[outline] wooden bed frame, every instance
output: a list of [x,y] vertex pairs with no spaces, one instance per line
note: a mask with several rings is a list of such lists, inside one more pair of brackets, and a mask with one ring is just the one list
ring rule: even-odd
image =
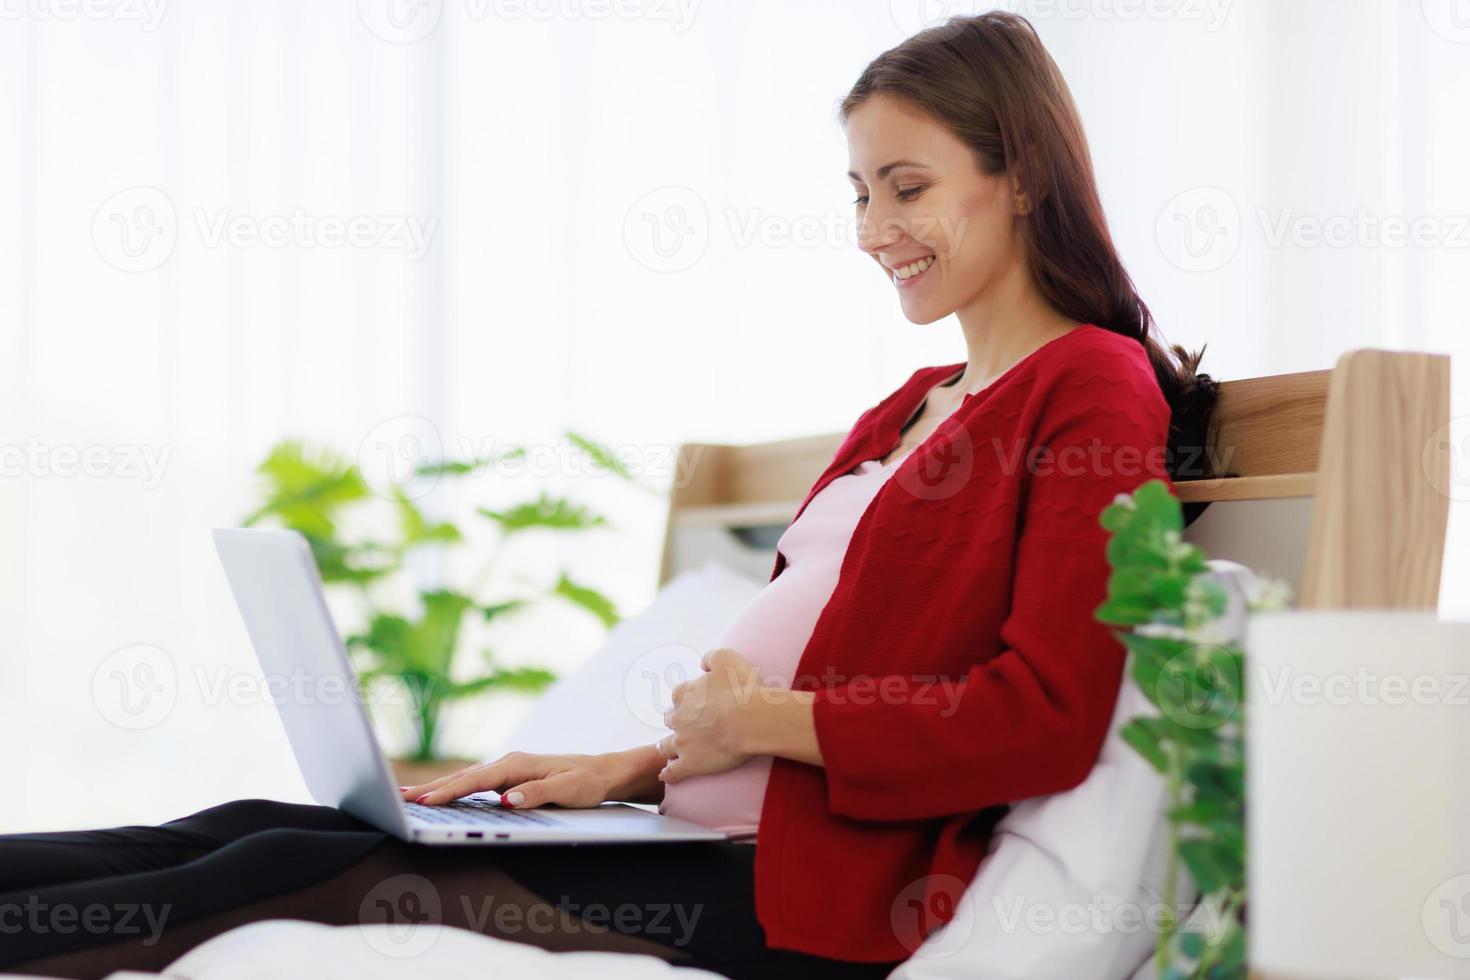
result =
[[[1449,504],[1449,357],[1435,354],[1358,350],[1344,354],[1333,369],[1224,382],[1211,426],[1210,447],[1228,477],[1176,483],[1180,500],[1211,504],[1188,531],[1211,558],[1229,558],[1290,581],[1303,608],[1436,608]],[[841,432],[751,445],[686,444],[680,448],[664,546],[661,581],[710,557],[719,557],[763,578],[770,572],[774,542],[839,446]]]

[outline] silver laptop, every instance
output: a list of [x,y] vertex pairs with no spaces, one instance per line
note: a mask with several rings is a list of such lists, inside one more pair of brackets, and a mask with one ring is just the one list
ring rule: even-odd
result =
[[311,697],[281,697],[277,703],[291,747],[311,795],[321,804],[336,807],[403,840],[433,844],[473,845],[705,841],[726,839],[720,832],[627,804],[609,803],[590,809],[543,808],[520,810],[500,807],[497,793],[476,794],[444,806],[432,807],[403,802],[359,696],[355,672],[325,603],[318,572],[306,540],[294,531],[215,529],[214,541],[265,677],[291,681],[279,689],[315,692]]

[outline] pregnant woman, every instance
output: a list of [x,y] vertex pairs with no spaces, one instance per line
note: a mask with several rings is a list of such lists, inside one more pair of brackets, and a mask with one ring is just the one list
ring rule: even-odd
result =
[[[335,810],[254,800],[223,805],[158,827],[0,837],[0,968],[87,977],[122,968],[158,969],[202,941],[242,923],[274,916],[357,924],[384,908],[549,948],[639,951],[736,977],[882,977],[940,923],[981,864],[990,830],[1011,802],[1075,787],[1094,765],[1119,691],[1125,651],[1093,617],[1109,574],[1097,515],[1113,497],[1155,477],[1179,476],[1185,448],[1201,446],[1215,388],[1194,357],[1163,345],[1109,238],[1077,110],[1061,76],[1028,22],[1009,13],[958,18],[914,36],[870,63],[842,104],[861,246],[895,290],[905,317],[922,325],[955,315],[967,346],[965,362],[921,369],[857,420],[780,540],[771,581],[704,658],[705,672],[675,689],[666,737],[638,750],[591,756],[512,755],[403,792],[404,799],[434,806],[491,789],[516,809],[639,800],[731,833],[729,842],[594,847],[422,848],[396,841]],[[95,929],[80,925],[95,906]]]

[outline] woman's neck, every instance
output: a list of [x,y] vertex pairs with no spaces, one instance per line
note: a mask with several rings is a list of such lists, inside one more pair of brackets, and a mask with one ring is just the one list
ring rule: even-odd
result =
[[984,388],[1021,359],[1045,344],[1077,327],[1078,322],[1056,311],[1038,292],[1024,267],[1019,265],[995,287],[957,312],[967,349],[967,365],[955,388],[972,394]]

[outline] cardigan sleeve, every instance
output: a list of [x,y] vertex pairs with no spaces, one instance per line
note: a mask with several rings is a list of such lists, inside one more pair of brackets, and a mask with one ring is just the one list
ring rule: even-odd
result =
[[1151,377],[1142,397],[1095,396],[1095,383],[1084,396],[1081,384],[1062,397],[1055,392],[1032,444],[1048,446],[1022,477],[1028,480],[1015,556],[1010,607],[999,633],[1001,652],[956,677],[940,680],[893,675],[871,679],[867,697],[847,697],[854,682],[816,690],[813,710],[817,739],[822,753],[829,810],[835,815],[867,820],[910,820],[942,817],[1066,790],[1085,780],[1101,749],[1119,692],[1126,652],[1108,628],[1094,619],[1094,611],[1107,595],[1106,533],[1097,523],[1101,511],[1113,498],[1165,473],[1163,450],[1168,433],[1169,410]]

